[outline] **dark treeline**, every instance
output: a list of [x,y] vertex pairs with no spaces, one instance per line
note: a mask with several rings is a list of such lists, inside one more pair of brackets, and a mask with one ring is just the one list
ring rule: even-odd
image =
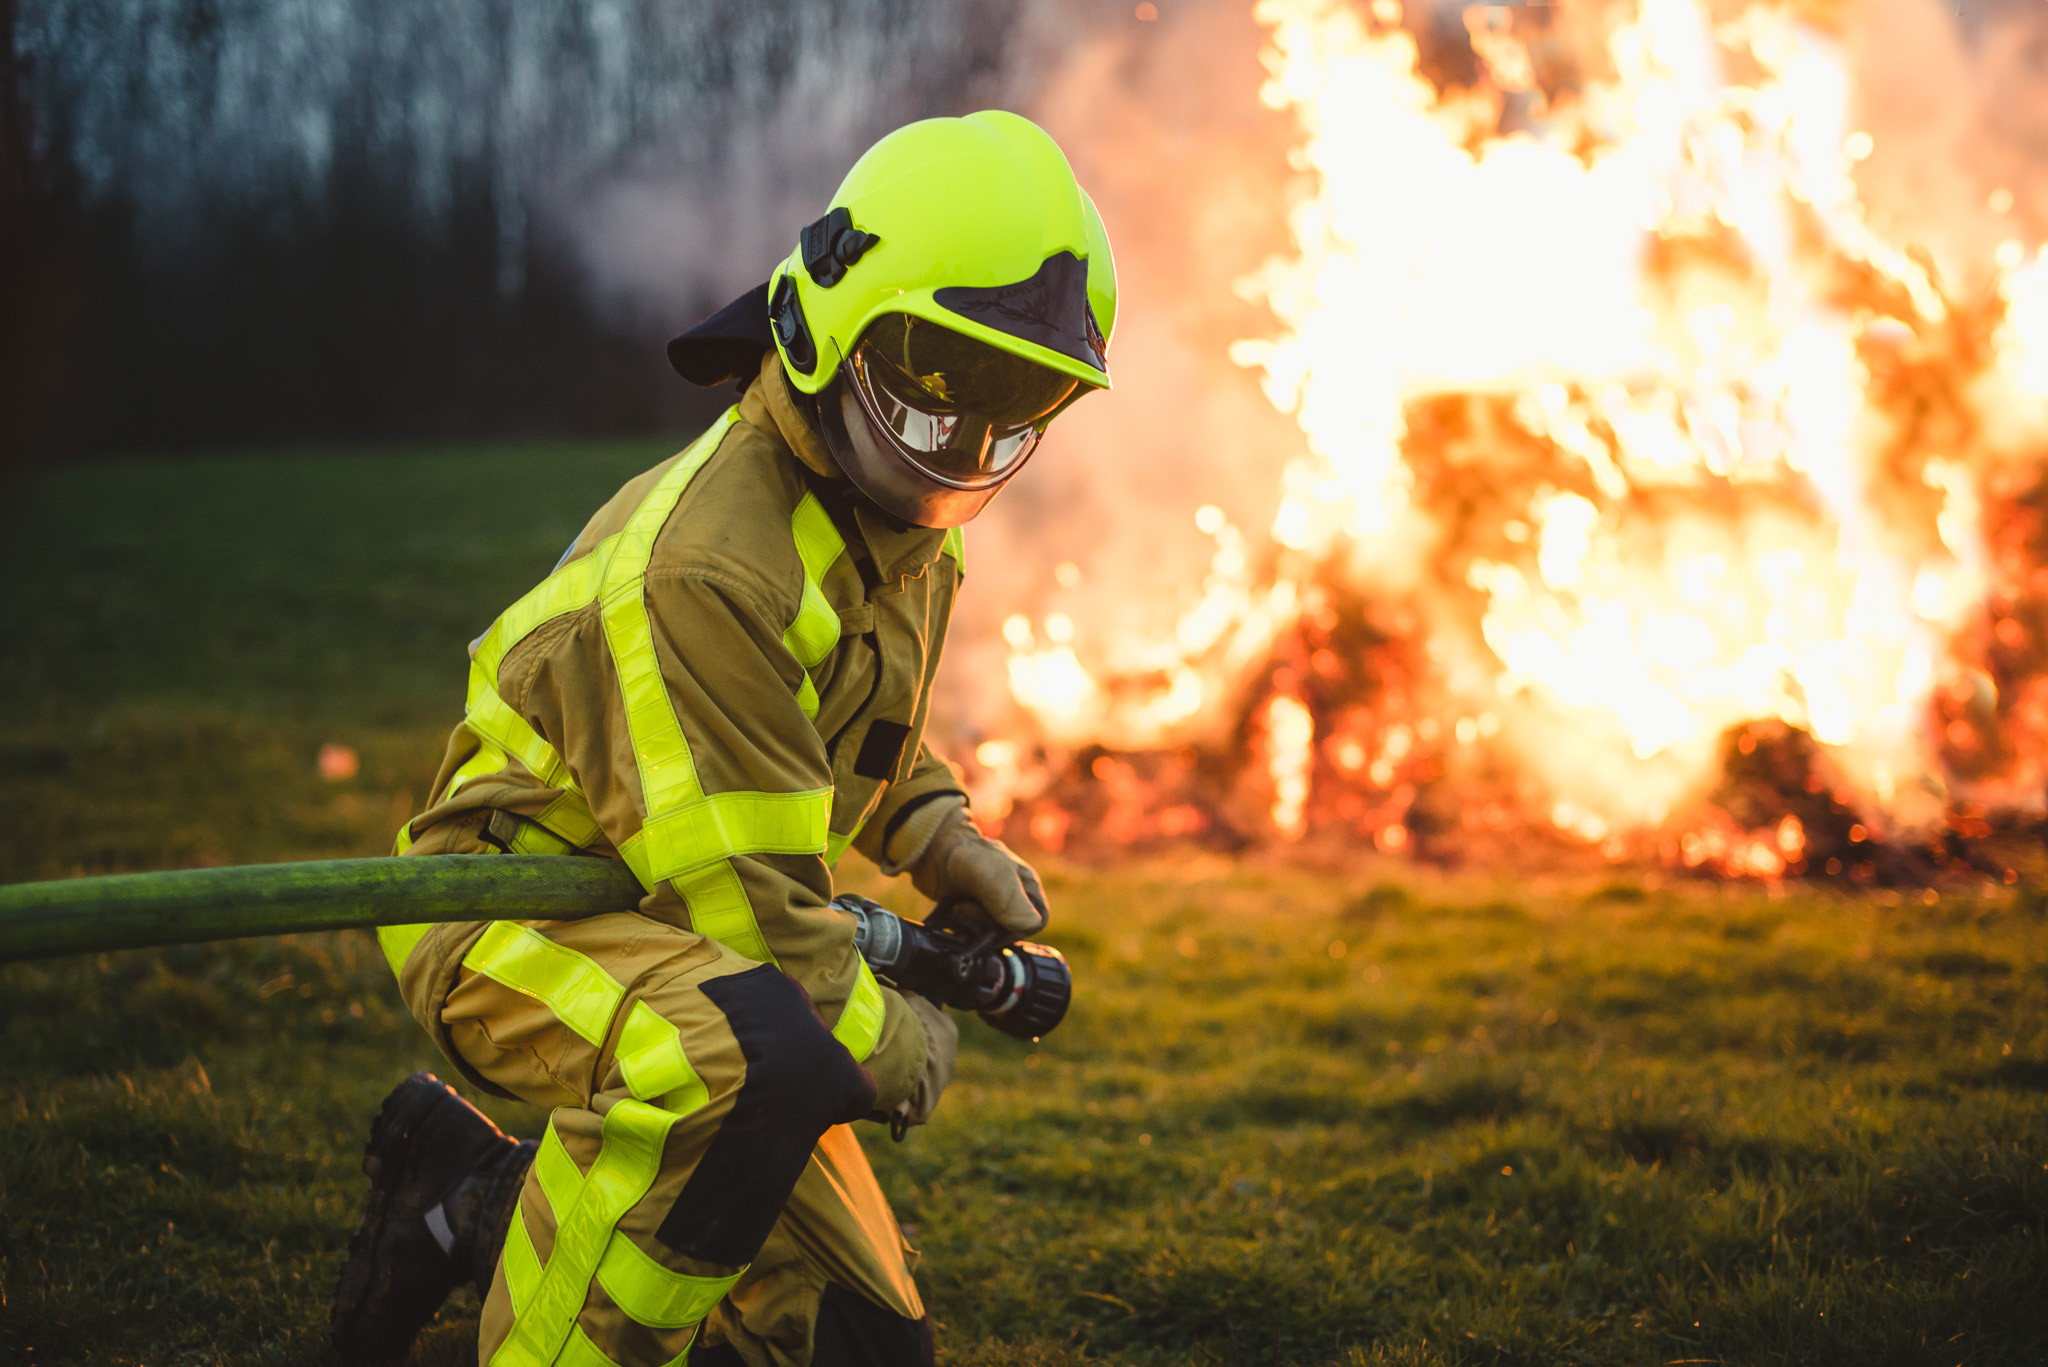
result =
[[641,431],[686,425],[703,407],[662,365],[659,341],[761,277],[867,140],[903,120],[1015,100],[1023,62],[1017,0],[435,0],[0,0],[9,45],[0,113],[6,438],[11,461],[36,452],[251,442]]

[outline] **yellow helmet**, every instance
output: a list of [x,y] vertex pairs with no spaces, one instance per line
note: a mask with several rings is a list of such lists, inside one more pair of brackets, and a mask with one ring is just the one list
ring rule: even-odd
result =
[[1115,269],[1102,220],[1051,137],[1014,113],[988,111],[913,123],[883,138],[854,165],[821,218],[802,229],[796,249],[761,286],[669,344],[670,361],[685,377],[705,386],[745,378],[767,344],[775,346],[792,386],[813,398],[820,433],[844,473],[878,506],[915,525],[949,528],[971,519],[1025,463],[1051,419],[1083,393],[1110,387],[1106,352],[1116,308]]
[[1009,112],[985,111],[966,116],[918,121],[884,137],[856,162],[831,200],[827,214],[803,230],[797,248],[770,276],[769,311],[776,344],[796,388],[815,394],[831,383],[869,325],[886,313],[926,320],[1097,389],[1110,387],[1106,350],[1117,307],[1115,269],[1102,219],[1055,142],[1031,121]]

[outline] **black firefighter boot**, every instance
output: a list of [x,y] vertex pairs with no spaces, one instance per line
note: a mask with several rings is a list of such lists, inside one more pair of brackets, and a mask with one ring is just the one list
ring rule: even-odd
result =
[[430,1072],[415,1072],[388,1095],[372,1125],[362,1168],[372,1185],[336,1289],[331,1318],[333,1346],[346,1363],[401,1361],[448,1296],[463,1281],[475,1283],[480,1297],[487,1295],[523,1179],[538,1145],[512,1139]]

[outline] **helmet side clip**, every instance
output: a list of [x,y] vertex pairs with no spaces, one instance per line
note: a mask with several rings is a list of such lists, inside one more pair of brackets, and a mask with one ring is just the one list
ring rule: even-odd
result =
[[785,272],[777,281],[769,306],[769,321],[775,337],[783,349],[789,362],[802,373],[808,375],[815,371],[817,352],[798,295],[793,277]]
[[828,214],[803,228],[800,237],[800,247],[805,270],[820,288],[830,288],[844,278],[847,269],[882,240],[878,236],[853,228],[850,210],[842,206],[830,210]]

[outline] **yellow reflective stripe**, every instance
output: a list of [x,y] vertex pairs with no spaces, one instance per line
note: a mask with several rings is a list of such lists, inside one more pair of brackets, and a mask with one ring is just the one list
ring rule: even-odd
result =
[[526,1226],[523,1210],[515,1209],[508,1231],[502,1258],[509,1296],[515,1317],[522,1313],[542,1275],[542,1266]]
[[775,963],[737,873],[728,862],[731,856],[760,853],[824,853],[828,844],[832,789],[789,794],[735,792],[702,797],[684,809],[654,818],[619,846],[621,855],[649,890],[670,879],[687,903],[693,930],[759,962]]
[[638,1323],[659,1328],[681,1328],[697,1324],[715,1307],[741,1274],[719,1277],[691,1276],[670,1271],[616,1230],[596,1271],[599,1284],[624,1313]]
[[827,571],[846,550],[843,539],[815,494],[807,492],[792,513],[792,536],[808,582],[821,583]]
[[639,766],[644,810],[650,816],[700,795],[701,788],[659,664],[646,609],[644,575],[655,539],[693,475],[707,461],[737,417],[735,408],[703,435],[661,479],[633,515],[609,558],[602,584],[602,619],[626,709],[628,731]]
[[747,958],[770,964],[777,963],[763,936],[738,873],[727,860],[674,880],[674,885],[685,897],[694,929]]
[[535,630],[555,617],[580,609],[596,599],[604,563],[617,540],[617,535],[605,539],[588,554],[561,566],[504,612],[479,641],[473,659],[494,681],[505,654]]
[[664,1109],[681,1116],[709,1103],[708,1088],[691,1066],[683,1050],[678,1029],[642,1000],[633,1007],[622,1030],[616,1057],[633,1097],[658,1104]]
[[612,1018],[624,996],[624,988],[591,958],[552,941],[537,931],[512,922],[494,922],[463,960],[463,965],[546,1005],[569,1028],[590,1043],[601,1048]]
[[820,700],[813,680],[806,670],[798,687],[797,702],[806,719],[815,723],[820,704]]
[[637,585],[650,559],[653,543],[688,483],[716,450],[726,433],[738,419],[737,406],[729,409],[700,436],[658,480],[609,547],[604,558],[599,594],[607,597],[625,587]]
[[826,847],[833,789],[825,788],[796,793],[728,792],[703,796],[684,806],[652,817],[619,848],[647,888],[735,855],[759,853],[823,853]]
[[395,838],[393,851],[394,855],[404,855],[416,841],[410,829],[411,821],[409,820],[401,826]]
[[948,530],[942,546],[942,554],[951,556],[955,561],[959,574],[964,578],[964,526],[956,526]]
[[552,1367],[569,1344],[590,1283],[621,1216],[646,1196],[658,1174],[663,1143],[675,1116],[632,1099],[617,1101],[603,1117],[602,1148],[572,1203],[557,1212],[555,1244],[528,1307],[491,1360],[493,1367]]
[[516,757],[545,785],[580,791],[558,752],[502,699],[481,666],[472,662],[465,723],[471,731]]
[[861,827],[857,826],[854,830],[843,834],[832,833],[828,835],[825,851],[825,857],[828,867],[835,867],[845,851],[857,837]]
[[[660,1328],[681,1328],[699,1323],[741,1276],[695,1277],[669,1271],[614,1229],[594,1275],[614,1302],[636,1322]],[[558,1219],[575,1204],[585,1180],[550,1123],[546,1129],[534,1166],[544,1197]],[[504,1263],[515,1316],[522,1314],[543,1271],[519,1211],[508,1230]]]
[[[605,556],[600,582],[601,616],[626,712],[628,732],[641,775],[643,827],[618,845],[619,852],[649,891],[671,879],[686,903],[695,930],[750,958],[774,962],[738,876],[727,860],[736,853],[822,852],[829,818],[830,795],[747,793],[705,796],[661,670],[646,609],[644,575],[653,544],[692,477],[712,455],[739,415],[734,407],[706,432],[656,483]],[[813,526],[811,554],[823,555],[825,544]],[[817,512],[834,541],[838,538],[819,505]]]
[[843,539],[815,495],[807,492],[792,514],[792,534],[804,571],[798,615],[784,634],[784,644],[806,670],[822,661],[831,651],[840,639],[840,620],[822,591],[822,579],[829,568],[845,550]]
[[[467,724],[485,745],[517,759],[542,783],[565,791],[539,818],[539,824],[572,847],[592,845],[601,833],[588,802],[558,751],[505,702],[497,690],[497,671],[508,651],[542,624],[587,605],[631,580],[637,587],[656,533],[685,485],[737,419],[736,407],[714,424],[660,480],[624,530],[606,538],[586,554],[562,565],[500,616],[479,640],[473,653],[467,700]],[[643,658],[630,663],[654,665],[650,632],[646,628],[644,603],[639,605],[638,631],[629,633],[647,646]],[[482,752],[460,771],[449,793],[482,772]],[[695,783],[685,746],[680,771],[689,784]],[[681,735],[671,712],[668,719],[679,742]],[[613,639],[615,663],[625,667],[618,651]],[[643,753],[643,789],[647,781]]]
[[559,836],[531,820],[521,820],[518,828],[508,845],[509,852],[521,854],[546,855],[561,855],[569,853],[573,847]]
[[434,923],[380,926],[377,930],[378,941],[395,976],[401,975],[404,964],[415,945],[433,928]]
[[598,840],[601,830],[583,794],[573,787],[565,791],[534,819],[573,846],[588,847]]
[[554,1367],[620,1367],[616,1363],[595,1346],[579,1327],[572,1326],[568,1340],[554,1361]]
[[628,731],[639,768],[645,812],[652,814],[693,798],[701,791],[692,760],[655,652],[643,597],[636,591],[607,602],[601,615],[625,706]]
[[443,797],[443,801],[456,795],[464,785],[474,778],[498,772],[504,768],[507,760],[506,751],[487,739],[480,738],[478,751],[455,772]]
[[563,1145],[552,1121],[546,1127],[535,1161],[535,1172],[552,1214],[558,1220],[570,1209],[581,1190],[584,1178],[581,1170]]
[[857,958],[858,974],[851,996],[843,1008],[832,1033],[857,1061],[863,1061],[874,1051],[883,1026],[886,1008],[879,986],[866,960]]

